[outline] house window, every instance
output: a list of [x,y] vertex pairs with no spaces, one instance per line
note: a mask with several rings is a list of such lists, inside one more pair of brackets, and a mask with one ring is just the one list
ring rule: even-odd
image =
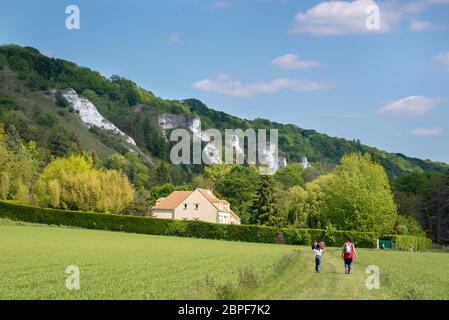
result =
[[199,208],[199,204],[197,203],[195,203],[195,210],[198,210]]
[[184,210],[187,210],[187,203],[182,204],[184,205]]

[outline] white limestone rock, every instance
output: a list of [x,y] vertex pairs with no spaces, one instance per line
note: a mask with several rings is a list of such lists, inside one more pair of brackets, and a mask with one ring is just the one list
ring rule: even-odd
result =
[[103,117],[99,112],[95,105],[87,99],[79,96],[77,92],[73,89],[69,89],[61,92],[62,95],[71,105],[78,113],[80,118],[83,123],[90,127],[94,126],[105,130],[110,131],[121,136],[125,138],[126,142],[136,147],[136,143],[133,138],[124,133],[119,129],[112,123]]

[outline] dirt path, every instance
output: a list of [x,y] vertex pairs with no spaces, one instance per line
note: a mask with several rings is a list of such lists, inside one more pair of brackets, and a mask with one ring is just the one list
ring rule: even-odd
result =
[[345,274],[344,268],[339,249],[330,249],[326,251],[322,261],[321,273],[315,273],[312,254],[306,250],[302,250],[294,263],[286,268],[281,274],[273,275],[268,279],[264,283],[248,294],[247,299],[285,299],[302,300],[325,299],[347,299],[351,300],[360,299],[374,299],[379,297],[375,291],[368,290],[365,285],[367,275],[364,268],[356,262],[353,267],[353,271],[350,276]]

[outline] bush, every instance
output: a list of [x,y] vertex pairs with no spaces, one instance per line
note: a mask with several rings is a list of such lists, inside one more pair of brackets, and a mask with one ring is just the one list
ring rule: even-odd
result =
[[[230,225],[216,224],[199,221],[192,221],[161,219],[145,217],[86,212],[82,212],[52,209],[47,209],[22,205],[8,201],[0,201],[0,217],[29,222],[53,225],[60,225],[102,230],[119,231],[134,233],[158,235],[167,235],[185,237],[190,237],[236,241],[266,243],[276,243],[280,232],[284,235],[286,244],[293,245],[310,245],[313,239],[320,241],[324,239],[330,239],[328,230],[280,228],[252,225]],[[376,248],[379,235],[375,233],[333,231],[332,238],[335,242],[326,242],[326,246],[340,246],[345,242],[348,235],[352,236],[357,247],[366,248]],[[400,236],[389,236],[394,242],[396,246],[401,245],[406,249],[411,242],[416,250],[428,249],[431,244],[431,240],[424,237]]]
[[69,106],[69,104],[67,100],[63,97],[60,91],[57,91],[55,95],[56,106],[63,108],[65,108]]

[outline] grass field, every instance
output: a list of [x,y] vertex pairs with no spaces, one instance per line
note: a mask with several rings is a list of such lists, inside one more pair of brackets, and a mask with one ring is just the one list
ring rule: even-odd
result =
[[[86,299],[104,298],[143,299],[167,299],[188,297],[191,291],[207,277],[223,282],[236,278],[240,267],[253,265],[257,272],[266,272],[285,254],[291,251],[291,247],[283,246],[242,243],[131,234],[113,232],[27,225],[15,225],[11,222],[3,221],[0,226],[0,299],[39,299],[43,298]],[[70,291],[65,288],[66,270],[67,265],[77,265],[80,269],[80,291]]]
[[[46,226],[0,220],[0,299],[155,299],[212,298],[228,297],[252,299],[449,299],[449,255],[440,253],[386,252],[358,249],[359,259],[355,264],[353,274],[345,276],[338,249],[328,249],[323,257],[322,272],[316,275],[313,270],[313,261],[309,248],[300,247],[153,236]],[[378,265],[381,272],[381,286],[379,290],[368,290],[365,285],[366,277],[365,268],[369,265]],[[77,265],[80,269],[80,291],[68,291],[65,286],[66,276],[65,270],[68,265]]]

